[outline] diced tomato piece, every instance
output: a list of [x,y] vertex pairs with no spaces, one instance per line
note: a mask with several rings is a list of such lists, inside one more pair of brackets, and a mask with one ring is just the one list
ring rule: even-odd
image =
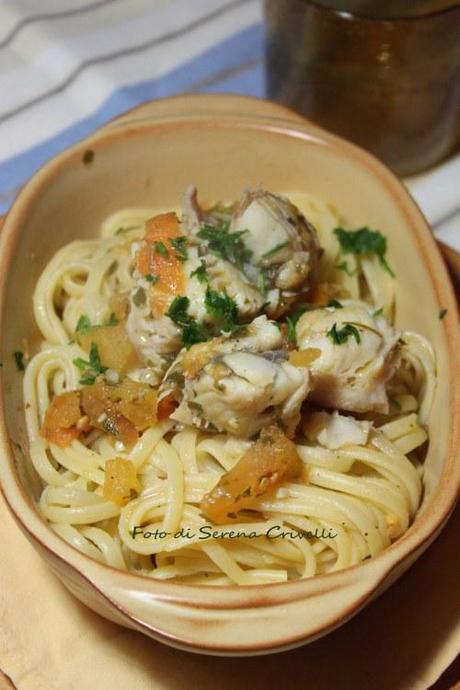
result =
[[89,352],[93,342],[96,343],[100,360],[103,365],[118,372],[120,374],[125,374],[130,370],[137,367],[139,365],[137,354],[129,339],[125,328],[125,324],[122,322],[112,326],[99,326],[87,329],[76,334],[76,338],[84,350]]
[[185,285],[185,280],[182,262],[178,256],[177,251],[169,240],[176,239],[181,236],[180,227],[175,213],[165,213],[153,217],[148,220],[146,226],[145,244],[139,250],[136,255],[137,268],[142,275],[150,275],[155,276],[155,282],[150,289],[150,300],[153,316],[158,317],[163,315],[173,298],[178,295],[183,294]]
[[263,430],[258,440],[246,451],[233,468],[223,475],[213,490],[204,496],[201,502],[201,510],[204,516],[216,524],[223,524],[237,521],[241,510],[250,509],[259,497],[275,489],[285,482],[301,475],[303,468],[303,464],[297,452],[295,444],[276,426],[272,425]]
[[43,426],[41,433],[50,443],[54,443],[61,447],[65,447],[78,437],[82,430],[75,426],[82,416],[80,408],[80,395],[79,391],[71,391],[54,396],[45,414]]
[[140,483],[137,477],[136,470],[132,461],[119,458],[107,460],[105,466],[105,478],[103,490],[103,494],[105,498],[119,505],[123,505],[129,501],[131,497],[131,491],[140,491]]
[[48,430],[43,434],[48,441],[60,447],[65,447],[69,445],[72,441],[77,439],[80,435],[81,431],[75,427],[63,428],[59,428],[51,430]]

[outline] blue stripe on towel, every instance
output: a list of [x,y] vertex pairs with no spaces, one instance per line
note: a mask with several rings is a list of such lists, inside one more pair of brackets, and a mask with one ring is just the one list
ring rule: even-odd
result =
[[176,69],[152,81],[145,81],[122,88],[114,92],[98,110],[50,139],[0,164],[0,213],[6,213],[20,186],[49,159],[89,134],[97,128],[119,114],[136,105],[153,99],[175,95],[185,91],[208,92],[233,92],[247,95],[264,96],[264,88],[263,69],[261,63],[264,36],[263,25],[259,23],[245,29]]

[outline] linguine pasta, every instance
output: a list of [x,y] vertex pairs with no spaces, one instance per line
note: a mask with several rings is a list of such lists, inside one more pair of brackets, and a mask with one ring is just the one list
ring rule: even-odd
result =
[[[366,410],[333,418],[358,420],[352,436],[342,444],[322,424],[331,422],[331,407],[307,396],[293,440],[303,468],[294,476],[255,497],[249,509],[233,514],[231,520],[215,523],[203,514],[203,501],[251,447],[253,439],[213,428],[212,424],[184,423],[168,416],[154,420],[129,444],[102,428],[87,428],[67,444],[52,443],[43,432],[47,411],[56,396],[85,388],[77,361],[88,361],[88,351],[76,335],[83,316],[91,325],[110,322],[114,296],[133,293],[133,258],[143,239],[146,221],[156,213],[153,209],[125,209],[105,220],[98,239],[73,242],[59,250],[43,271],[34,294],[34,314],[44,340],[39,352],[27,363],[24,379],[24,401],[31,460],[44,485],[38,508],[59,536],[88,556],[108,565],[158,579],[209,585],[248,585],[281,582],[341,570],[375,556],[407,530],[420,504],[422,490],[423,452],[427,439],[426,425],[435,388],[435,364],[431,345],[417,333],[401,332],[397,338],[397,361],[384,387],[390,403],[389,411]],[[316,229],[323,252],[318,260],[316,284],[334,286],[336,298],[365,309],[392,324],[397,279],[382,267],[382,254],[344,252],[333,231],[342,221],[332,206],[304,194],[291,197]],[[107,497],[107,468],[114,459],[126,461],[135,471],[129,498],[118,502]],[[364,345],[363,330],[350,324],[347,331],[334,330],[356,348]],[[145,380],[157,391],[159,384],[141,363],[126,373],[134,381]],[[101,376],[120,378],[101,366]]]

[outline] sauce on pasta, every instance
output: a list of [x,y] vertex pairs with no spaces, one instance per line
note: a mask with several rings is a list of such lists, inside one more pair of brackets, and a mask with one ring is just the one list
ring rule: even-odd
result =
[[41,348],[27,364],[23,383],[30,456],[44,486],[38,506],[52,528],[71,545],[100,562],[158,579],[210,585],[246,585],[279,582],[341,570],[376,555],[407,530],[420,504],[428,417],[435,386],[435,361],[431,346],[422,336],[393,328],[396,283],[383,233],[369,228],[350,228],[330,204],[302,192],[282,196],[257,189],[245,192],[237,204],[201,207],[192,188],[188,189],[182,211],[125,208],[103,222],[99,238],[70,243],[52,257],[38,281],[34,296],[35,318],[44,338]]

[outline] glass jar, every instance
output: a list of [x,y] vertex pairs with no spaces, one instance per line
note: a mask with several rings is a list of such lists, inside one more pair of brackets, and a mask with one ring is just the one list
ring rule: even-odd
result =
[[460,142],[460,3],[447,0],[289,0],[266,0],[267,46],[266,64],[269,97],[300,112],[323,127],[357,143],[376,155],[400,175],[413,174],[431,166],[449,154]]

